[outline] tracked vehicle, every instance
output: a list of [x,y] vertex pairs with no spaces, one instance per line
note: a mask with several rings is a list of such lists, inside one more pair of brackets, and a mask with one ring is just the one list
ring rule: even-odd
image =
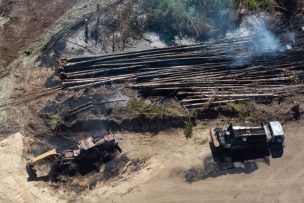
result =
[[[117,152],[121,152],[121,148],[119,147],[118,143],[113,136],[108,135],[103,137],[97,138],[90,137],[79,142],[78,143],[78,149],[72,150],[66,150],[59,152],[55,149],[50,150],[34,158],[26,165],[26,169],[29,176],[28,179],[30,181],[40,180],[51,181],[57,181],[59,176],[62,175],[74,176],[78,173],[84,175],[90,171],[94,170],[98,170],[98,167],[103,163],[113,158],[113,157]],[[47,175],[38,177],[35,168],[38,165],[43,163],[48,160],[52,162],[52,167]]]
[[221,169],[228,168],[233,168],[234,162],[244,162],[248,161],[267,157],[272,156],[272,158],[279,158],[283,156],[284,143],[285,139],[285,135],[282,127],[280,122],[274,121],[267,124],[263,124],[259,126],[236,126],[231,124],[222,128],[218,128],[212,129],[210,133],[211,139],[210,146],[212,153],[214,161],[219,163]]

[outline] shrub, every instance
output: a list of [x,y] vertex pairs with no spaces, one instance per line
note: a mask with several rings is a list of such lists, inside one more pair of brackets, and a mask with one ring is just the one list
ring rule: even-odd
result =
[[59,114],[51,114],[53,115],[49,115],[47,119],[47,122],[51,129],[54,130],[58,128],[63,122],[63,119],[61,115]]
[[233,117],[234,116],[239,115],[243,115],[247,113],[248,105],[248,103],[244,102],[230,102],[224,105],[218,107],[218,111],[224,115],[225,116]]
[[173,110],[174,109],[148,104],[142,100],[130,100],[128,104],[128,108],[131,110],[136,111],[147,116],[148,117],[152,119],[156,118],[160,118],[164,116],[174,116],[175,114]]
[[189,121],[185,121],[184,124],[184,133],[186,138],[191,138],[193,134],[193,124],[191,120],[187,120]]

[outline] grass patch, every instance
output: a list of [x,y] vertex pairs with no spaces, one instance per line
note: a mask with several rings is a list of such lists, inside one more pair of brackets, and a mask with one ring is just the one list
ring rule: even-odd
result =
[[274,5],[275,4],[275,0],[245,0],[243,1],[246,6],[250,9],[258,9],[267,8]]
[[244,102],[231,102],[226,104],[222,106],[220,106],[218,107],[218,111],[225,116],[230,117],[232,117],[240,115],[245,115],[247,113],[248,109],[248,103]]
[[299,75],[297,74],[292,74],[294,75],[290,75],[288,78],[289,81],[293,84],[299,84],[301,81],[301,79]]
[[38,41],[37,41],[33,44],[30,47],[27,51],[28,54],[24,53],[21,54],[23,55],[20,55],[19,60],[25,65],[29,63],[32,59],[36,59],[34,58],[39,55],[41,51],[46,45],[52,36],[53,33],[49,32],[47,32],[47,33],[41,36]]
[[40,39],[33,44],[30,49],[31,53],[31,55],[35,56],[36,55],[40,53],[40,52],[48,42],[52,36],[52,33],[51,32],[47,32],[47,33],[43,35]]
[[299,84],[301,81],[300,76],[295,74],[296,75],[293,75],[288,78],[291,83],[294,84]]
[[48,115],[47,118],[47,122],[49,126],[52,130],[56,130],[62,123],[63,125],[63,120],[62,116],[58,113],[56,114]]
[[193,122],[190,120],[186,121],[184,123],[184,134],[186,138],[191,138],[193,134]]
[[294,71],[288,71],[284,72],[282,76],[285,77],[287,77],[289,82],[293,84],[297,84],[301,83],[302,79],[300,74]]
[[130,100],[128,104],[128,109],[138,112],[152,119],[156,118],[160,118],[168,116],[175,116],[176,114],[174,110],[174,109],[166,107],[162,107],[149,104],[142,100]]

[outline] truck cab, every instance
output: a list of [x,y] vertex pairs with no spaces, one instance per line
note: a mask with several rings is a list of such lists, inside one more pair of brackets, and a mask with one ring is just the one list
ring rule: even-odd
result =
[[282,126],[280,122],[274,121],[275,122],[270,122],[269,125],[270,132],[272,136],[271,142],[269,144],[269,150],[273,158],[279,158],[283,156],[283,151],[285,139],[285,134]]
[[272,142],[275,143],[279,143],[283,144],[285,140],[285,135],[283,129],[283,128],[280,122],[276,121],[272,122],[270,122],[269,125],[270,131],[272,135]]

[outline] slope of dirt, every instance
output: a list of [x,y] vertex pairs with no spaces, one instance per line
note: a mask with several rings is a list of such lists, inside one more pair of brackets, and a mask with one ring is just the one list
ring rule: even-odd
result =
[[40,35],[44,33],[51,28],[54,23],[71,7],[78,1],[76,0],[71,0],[67,1],[63,0],[49,1],[40,0],[30,1],[22,1],[2,0],[0,3],[0,18],[1,22],[0,31],[0,67],[5,67],[16,58],[21,50],[25,51],[24,49],[31,44],[35,42],[39,39]]

